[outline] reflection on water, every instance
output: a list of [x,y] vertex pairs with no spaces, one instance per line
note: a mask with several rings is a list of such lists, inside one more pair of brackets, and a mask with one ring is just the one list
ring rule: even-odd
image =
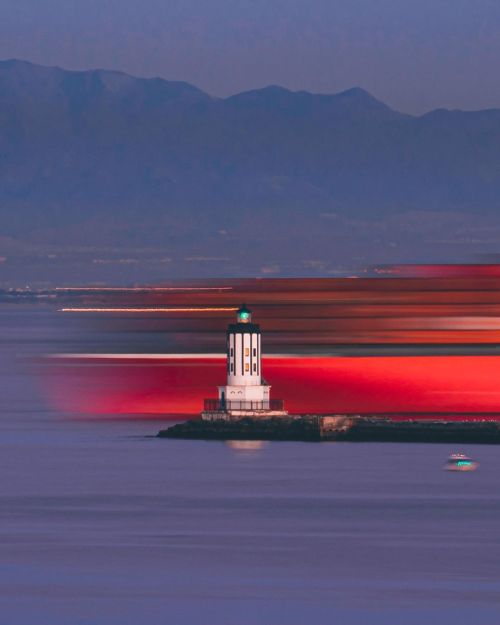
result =
[[240,452],[254,452],[262,450],[267,443],[265,441],[249,440],[227,440],[226,443],[228,447],[235,451]]

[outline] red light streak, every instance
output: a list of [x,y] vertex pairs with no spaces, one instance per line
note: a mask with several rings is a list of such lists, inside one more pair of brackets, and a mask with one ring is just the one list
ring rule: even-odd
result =
[[[265,376],[272,385],[274,397],[284,398],[289,412],[300,414],[308,413],[391,414],[397,416],[412,413],[427,415],[466,415],[500,419],[500,357],[492,356],[358,357],[271,357],[264,357],[263,366]],[[87,354],[83,359],[79,357],[51,359],[41,371],[46,382],[45,388],[51,405],[65,412],[93,414],[148,414],[163,417],[170,415],[196,415],[201,410],[203,399],[216,396],[216,388],[225,378],[225,356],[178,355],[174,356],[123,356],[109,354],[104,358]]]

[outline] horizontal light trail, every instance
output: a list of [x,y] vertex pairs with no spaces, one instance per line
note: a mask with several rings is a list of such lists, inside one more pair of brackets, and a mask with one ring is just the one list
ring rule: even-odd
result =
[[159,308],[161,307],[153,308],[100,308],[96,307],[84,308],[62,308],[57,312],[86,313],[151,313],[202,312],[233,312],[238,310],[238,307],[226,307],[178,308]]
[[87,359],[120,360],[158,360],[173,359],[194,360],[206,358],[215,359],[226,359],[226,353],[195,353],[183,354],[177,353],[173,354],[167,353],[160,354],[154,353],[65,353],[63,354],[48,354],[44,356],[45,358],[65,360],[65,359],[72,360],[79,359],[83,360]]
[[[46,354],[43,358],[61,360],[95,360],[99,359],[106,360],[152,360],[188,360],[195,361],[199,359],[226,359],[227,353],[219,353],[126,353],[74,353],[52,354]],[[263,355],[263,359],[270,358],[276,359],[305,358],[301,355],[279,354],[272,354],[272,356]]]
[[55,291],[67,291],[72,292],[79,291],[118,292],[159,292],[182,291],[210,291],[233,290],[233,287],[229,286],[222,286],[220,287],[56,287]]
[[[270,354],[263,362],[266,378],[272,381],[274,396],[284,398],[290,414],[343,414],[386,415],[395,418],[419,418],[433,415],[445,419],[468,418],[487,420],[500,419],[498,396],[500,365],[500,356],[453,356],[311,357],[292,357],[278,358]],[[61,354],[38,362],[47,365],[39,368],[47,395],[54,406],[64,412],[86,414],[138,414],[155,413],[161,415],[199,414],[205,397],[215,397],[217,386],[225,379],[225,355],[151,354]]]

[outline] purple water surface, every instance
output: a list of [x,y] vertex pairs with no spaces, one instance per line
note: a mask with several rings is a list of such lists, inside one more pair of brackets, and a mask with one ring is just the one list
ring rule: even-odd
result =
[[[452,448],[441,445],[269,443],[256,450],[239,450],[218,442],[160,440],[152,437],[163,424],[149,421],[77,422],[46,411],[25,361],[37,336],[44,336],[42,318],[3,315],[0,371],[3,396],[0,423],[0,623],[8,625],[126,625],[131,624],[216,625],[392,624],[419,625],[423,623],[497,625],[500,621],[500,455],[497,446],[471,446],[464,449],[482,463],[478,472],[467,474],[449,474],[440,469]],[[27,331],[16,334],[20,323]]]

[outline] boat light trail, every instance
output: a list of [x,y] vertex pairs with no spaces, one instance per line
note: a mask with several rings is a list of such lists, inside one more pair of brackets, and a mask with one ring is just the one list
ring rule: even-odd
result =
[[238,310],[238,307],[205,307],[197,308],[193,307],[189,308],[163,308],[158,307],[146,308],[100,308],[96,307],[82,308],[74,308],[72,307],[59,309],[58,312],[85,313],[175,313],[198,312],[233,312]]

